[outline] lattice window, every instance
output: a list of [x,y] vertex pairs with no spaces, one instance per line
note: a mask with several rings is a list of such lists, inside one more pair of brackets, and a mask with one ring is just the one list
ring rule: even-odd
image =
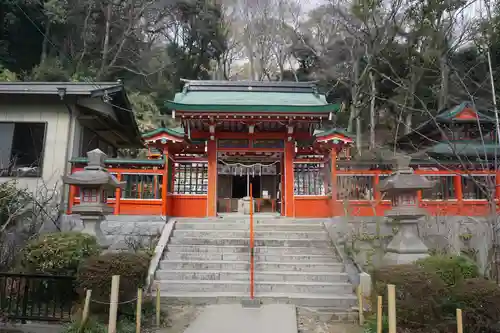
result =
[[325,195],[325,186],[327,186],[327,182],[325,176],[325,172],[326,168],[324,163],[294,163],[294,195]]
[[208,194],[208,163],[196,163],[186,162],[184,163],[174,163],[175,170],[174,177],[174,194]]
[[429,189],[422,190],[422,199],[427,200],[452,200],[456,199],[456,192],[454,180],[454,175],[424,175],[427,179],[434,182],[435,186]]
[[122,198],[127,199],[162,199],[162,190],[161,190],[163,179],[163,175],[157,174],[122,174],[122,181],[126,182],[125,188],[121,191],[122,193]]
[[468,200],[484,200],[493,199],[495,196],[495,175],[465,175],[461,177],[462,187],[463,199]]
[[337,200],[343,200],[345,199],[350,200],[373,200],[374,196],[373,183],[373,175],[366,175],[347,174],[343,175],[338,175],[337,180]]

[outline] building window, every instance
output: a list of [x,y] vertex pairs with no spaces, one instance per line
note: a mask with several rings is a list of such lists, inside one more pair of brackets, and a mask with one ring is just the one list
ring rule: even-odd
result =
[[203,195],[208,193],[208,163],[194,163],[188,162],[186,163],[175,163],[174,166],[175,171],[174,174],[174,194],[199,194]]
[[347,174],[343,175],[337,175],[337,200],[374,200],[373,183],[374,179],[372,175],[366,175]]
[[13,176],[24,177],[38,177],[42,174],[43,154],[45,141],[46,123],[20,122],[15,123],[0,123],[0,176],[15,177]]
[[326,179],[327,173],[327,168],[324,163],[294,163],[294,195],[325,195],[326,191],[325,187],[327,187],[328,183]]
[[456,199],[455,187],[454,180],[454,175],[446,175],[442,176],[440,175],[438,176],[424,176],[429,180],[434,182],[434,187],[427,189],[422,190],[422,199],[427,200],[452,200]]
[[[162,199],[162,188],[163,175],[155,174],[122,174],[122,181],[126,182],[125,188],[121,191],[123,199]],[[114,197],[114,193],[107,196],[113,195]]]
[[462,184],[463,200],[486,200],[495,198],[495,176],[491,175],[465,175],[461,177]]

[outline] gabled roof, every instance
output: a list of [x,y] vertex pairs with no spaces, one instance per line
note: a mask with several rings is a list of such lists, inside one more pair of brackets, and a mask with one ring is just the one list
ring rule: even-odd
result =
[[454,142],[438,143],[432,146],[425,150],[426,155],[460,156],[476,159],[482,159],[486,156],[487,157],[491,157],[500,154],[500,146],[495,142],[470,141],[471,142]]
[[155,143],[157,142],[166,143],[169,141],[176,142],[180,142],[184,141],[184,131],[181,127],[171,128],[164,128],[162,127],[149,132],[143,133],[142,136],[143,140],[147,143]]
[[188,81],[185,85],[183,91],[176,94],[174,100],[166,102],[166,107],[172,110],[180,111],[231,112],[283,113],[292,112],[306,113],[315,112],[323,113],[334,112],[339,109],[339,105],[327,103],[325,95],[318,93],[315,83],[309,82],[272,82],[250,81]]
[[316,140],[317,141],[322,142],[329,141],[333,141],[333,143],[341,143],[339,142],[348,143],[354,143],[354,135],[341,128],[333,128],[326,130],[315,130],[313,134]]
[[481,122],[494,122],[493,118],[482,113],[477,110],[471,102],[463,102],[459,104],[438,114],[435,119],[439,122],[441,121],[444,122],[470,122],[477,123],[478,119]]
[[[124,85],[120,82],[0,82],[0,95],[30,95],[59,96],[62,100],[64,96],[98,98],[102,98],[104,103],[110,104],[116,115],[121,132],[126,135],[127,141],[127,146],[134,147],[143,147],[139,130],[132,107],[127,95]],[[99,112],[97,109],[93,111]]]
[[429,133],[434,131],[438,128],[439,124],[458,123],[466,123],[477,124],[478,122],[485,125],[494,124],[494,118],[486,114],[486,112],[480,112],[476,110],[473,103],[469,102],[463,102],[453,107],[440,112],[433,120],[432,118],[424,122],[410,132],[399,137],[395,142],[410,141],[416,137],[422,140]]

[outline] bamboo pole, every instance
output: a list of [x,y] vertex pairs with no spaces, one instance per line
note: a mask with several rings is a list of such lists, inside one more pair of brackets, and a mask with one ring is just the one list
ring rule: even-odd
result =
[[79,329],[78,331],[81,332],[83,332],[88,319],[89,314],[89,310],[91,297],[91,290],[87,290],[86,293],[86,294],[82,316]]
[[116,326],[117,318],[118,304],[119,290],[119,286],[120,276],[115,274],[112,278],[112,280],[110,298],[109,320],[108,323],[108,333],[116,333]]
[[382,296],[378,296],[377,299],[377,333],[382,333],[382,303],[383,299]]
[[390,284],[386,287],[388,287],[388,313],[389,329],[389,333],[396,333],[396,307],[395,290],[395,286],[391,284]]
[[457,331],[457,333],[463,333],[463,325],[462,314],[462,310],[460,309],[456,309]]
[[157,282],[156,287],[156,326],[159,327],[160,327],[161,321],[161,300],[160,295],[161,297],[160,290],[160,284],[161,283]]
[[364,325],[364,311],[363,298],[363,294],[361,285],[360,284],[357,288],[357,293],[359,312],[358,311],[359,319],[359,325],[362,326]]
[[142,307],[142,288],[139,288],[137,292],[137,296],[136,315],[136,333],[140,333],[141,329],[141,325]]

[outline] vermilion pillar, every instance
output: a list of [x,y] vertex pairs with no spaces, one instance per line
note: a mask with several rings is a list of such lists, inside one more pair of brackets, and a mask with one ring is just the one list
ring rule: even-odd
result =
[[163,154],[165,163],[164,168],[164,173],[162,179],[162,214],[163,216],[167,216],[168,210],[167,200],[168,192],[168,176],[169,156],[168,147],[163,148]]
[[216,194],[217,172],[217,148],[215,140],[209,140],[207,144],[208,166],[208,182],[207,205],[207,216],[211,217],[216,216],[216,198],[217,192]]
[[337,153],[336,148],[334,145],[331,149],[330,155],[331,159],[331,185],[332,205],[331,205],[333,212],[332,211],[332,216],[337,216]]
[[294,217],[294,179],[293,160],[295,152],[294,142],[290,141],[285,142],[284,164],[284,168],[285,182],[284,186],[285,204],[285,216],[290,217]]

